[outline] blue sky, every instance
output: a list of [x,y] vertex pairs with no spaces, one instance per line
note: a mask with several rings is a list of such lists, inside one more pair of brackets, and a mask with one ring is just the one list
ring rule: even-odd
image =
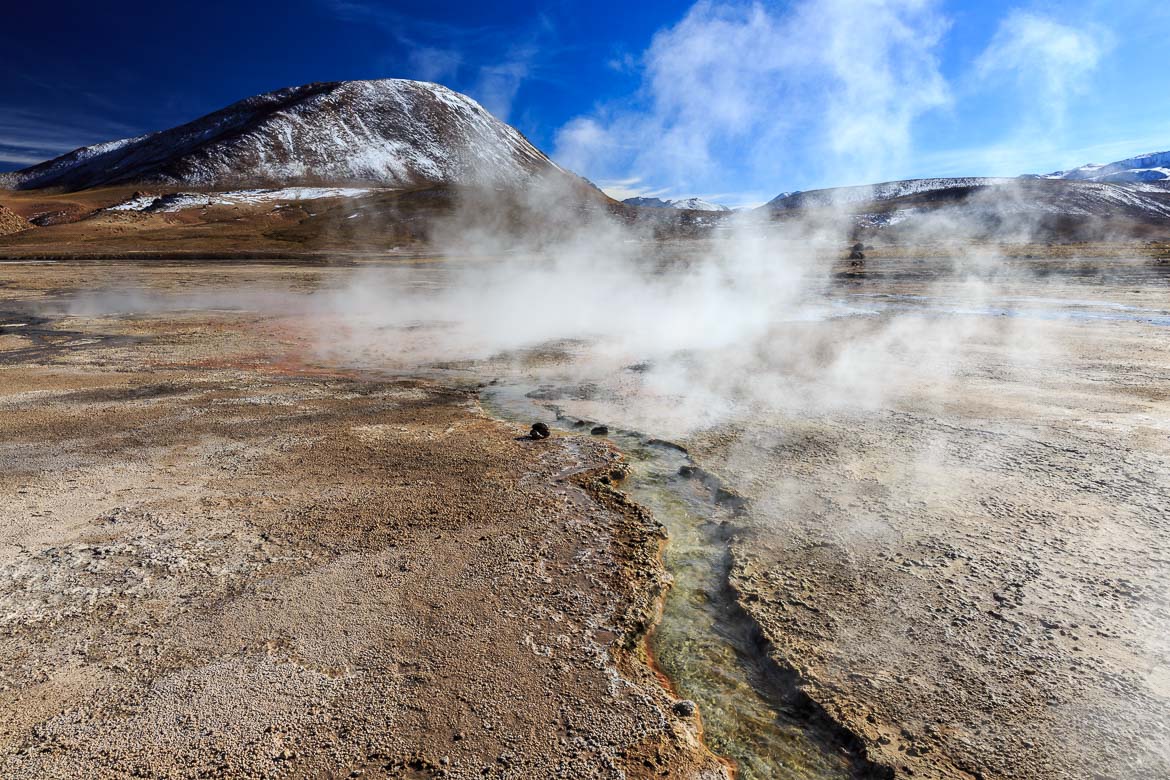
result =
[[1164,0],[969,1],[951,0],[804,0],[782,3],[697,2],[693,3],[373,2],[369,0],[292,0],[244,3],[211,1],[195,4],[121,3],[112,11],[92,3],[21,4],[4,12],[0,41],[5,66],[0,85],[0,169],[16,169],[82,145],[174,126],[252,94],[308,81],[392,77],[423,78],[469,93],[559,161],[618,195],[702,196],[737,206],[763,201],[782,191],[920,176],[1001,175],[1046,171],[1170,148],[1170,63],[1165,56],[1170,4]]

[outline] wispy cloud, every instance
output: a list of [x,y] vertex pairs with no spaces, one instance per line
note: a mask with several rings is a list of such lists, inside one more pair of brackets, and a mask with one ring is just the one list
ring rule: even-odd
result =
[[11,106],[0,106],[0,165],[9,169],[38,163],[85,145],[137,135],[140,131],[130,125],[86,114],[76,114],[68,116],[51,116]]
[[385,65],[402,70],[387,75],[402,76],[441,83],[469,94],[500,119],[508,122],[518,92],[528,79],[542,78],[545,61],[563,49],[556,43],[556,29],[545,15],[538,15],[521,28],[498,25],[457,25],[408,14],[378,4],[353,0],[324,0],[326,6],[336,17],[346,21],[375,25],[387,34],[392,48],[385,57]]
[[655,188],[646,187],[640,177],[630,177],[625,179],[610,180],[599,182],[598,186],[609,196],[617,200],[623,200],[635,197],[659,197],[667,193],[668,189],[663,187]]
[[642,86],[636,94],[569,121],[558,133],[554,156],[565,166],[604,180],[630,172],[652,187],[672,187],[677,194],[718,188],[729,179],[761,186],[776,186],[796,176],[863,180],[876,177],[909,152],[913,122],[924,113],[948,103],[950,93],[938,67],[936,49],[948,25],[934,0],[801,0],[782,12],[764,6],[701,0],[677,24],[657,33],[642,58]]
[[1001,22],[992,40],[976,61],[977,74],[988,81],[1010,79],[1035,102],[1035,111],[1030,115],[1042,119],[1045,124],[1059,124],[1064,121],[1070,96],[1088,89],[1088,77],[1098,66],[1104,54],[1113,44],[1112,34],[1098,26],[1078,27],[1037,13],[1016,10],[1009,13]]

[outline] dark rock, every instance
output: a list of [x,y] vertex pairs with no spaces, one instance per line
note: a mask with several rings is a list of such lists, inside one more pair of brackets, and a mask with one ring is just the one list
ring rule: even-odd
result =
[[538,422],[533,424],[529,434],[530,438],[537,440],[548,438],[550,435],[550,429],[544,422]]
[[598,436],[607,436],[609,433],[608,427],[603,425],[599,425],[591,428],[591,434]]
[[693,717],[697,711],[697,707],[694,701],[688,700],[681,700],[673,704],[672,709],[675,714],[681,717]]

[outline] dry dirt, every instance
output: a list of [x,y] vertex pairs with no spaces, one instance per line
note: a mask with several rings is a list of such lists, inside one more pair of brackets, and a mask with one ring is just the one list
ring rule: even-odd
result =
[[[293,345],[262,317],[222,313],[37,319],[31,309],[124,271],[116,266],[5,265],[0,272],[0,574],[0,775],[9,778],[86,777],[722,777],[724,767],[700,745],[698,720],[673,714],[671,699],[644,661],[639,644],[665,581],[657,555],[662,533],[655,522],[603,483],[621,458],[605,443],[573,437],[527,440],[521,429],[488,419],[468,392],[415,381],[389,381],[322,370],[292,358]],[[162,266],[148,274],[151,289],[173,291],[219,271]],[[314,283],[314,270],[257,268],[231,271],[292,287]]]

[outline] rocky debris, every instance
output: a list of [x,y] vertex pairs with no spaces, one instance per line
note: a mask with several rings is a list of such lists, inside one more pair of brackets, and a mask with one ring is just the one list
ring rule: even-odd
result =
[[31,229],[34,226],[28,221],[13,212],[4,206],[0,204],[0,236],[5,236]]
[[537,440],[547,439],[550,435],[550,430],[547,424],[542,422],[538,422],[533,424],[529,433],[529,437],[532,439]]

